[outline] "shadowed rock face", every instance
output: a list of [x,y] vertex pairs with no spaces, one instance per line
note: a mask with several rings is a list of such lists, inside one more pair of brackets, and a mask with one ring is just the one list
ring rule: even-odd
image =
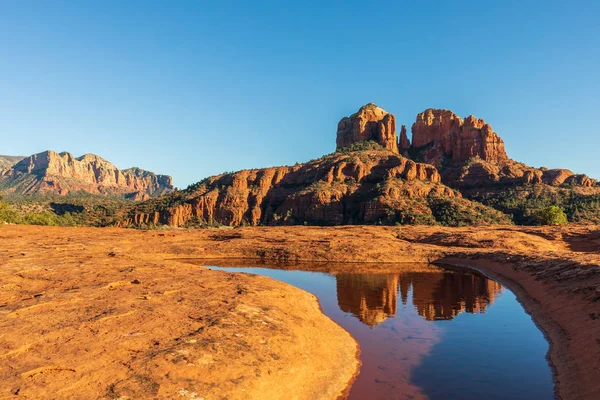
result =
[[468,273],[442,271],[444,272],[426,272],[422,273],[414,272],[398,274],[336,274],[338,305],[342,311],[354,314],[360,321],[369,326],[376,326],[395,314],[397,309],[397,296],[401,295],[402,304],[406,305],[412,290],[412,304],[416,307],[418,314],[427,320],[451,320],[462,312],[475,313],[484,313],[489,306],[503,290],[503,286],[496,282],[479,275]]
[[396,120],[394,115],[389,113],[372,103],[370,103],[358,109],[358,112],[348,117],[342,118],[338,124],[336,139],[336,149],[340,149],[351,145],[358,142],[370,140],[374,141],[383,147],[393,152],[398,153],[398,146],[396,132]]
[[404,155],[404,152],[409,150],[411,145],[409,140],[407,136],[407,132],[405,124],[401,126],[401,131],[398,145],[399,149],[399,151],[403,153]]
[[3,172],[0,178],[0,187],[6,191],[23,195],[42,194],[49,194],[64,195],[74,192],[82,191],[93,194],[102,194],[121,195],[128,198],[140,200],[172,191],[174,189],[171,177],[163,175],[158,175],[136,168],[122,171],[109,162],[93,154],[87,154],[78,158],[66,152],[58,153],[51,151],[46,151],[25,158]]

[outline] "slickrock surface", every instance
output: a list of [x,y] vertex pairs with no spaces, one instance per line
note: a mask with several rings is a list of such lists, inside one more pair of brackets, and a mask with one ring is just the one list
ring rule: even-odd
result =
[[110,229],[106,230],[4,226],[0,231],[0,398],[51,399],[272,399],[336,399],[345,390],[357,371],[357,344],[347,332],[323,315],[315,297],[291,286],[262,277],[218,272],[167,259],[195,253],[168,232],[164,234]]
[[230,259],[233,266],[241,257],[266,262],[336,261],[373,263],[353,264],[356,271],[390,270],[395,262],[437,262],[476,267],[512,289],[551,341],[550,360],[555,369],[558,393],[561,399],[596,399],[600,397],[600,232],[594,225],[544,228],[509,227],[449,228],[416,226],[394,227],[353,226],[339,227],[287,227],[150,231],[140,231],[111,228],[46,228],[26,226],[3,226],[0,231],[2,245],[0,275],[0,357],[7,362],[0,363],[3,397],[16,392],[25,398],[48,398],[48,393],[58,393],[59,398],[115,398],[140,393],[160,398],[214,398],[226,393],[232,398],[280,398],[281,393],[294,393],[300,398],[314,398],[315,393],[327,393],[322,398],[336,398],[356,371],[356,344],[347,334],[320,313],[314,296],[265,278],[209,271],[174,260],[191,258]]

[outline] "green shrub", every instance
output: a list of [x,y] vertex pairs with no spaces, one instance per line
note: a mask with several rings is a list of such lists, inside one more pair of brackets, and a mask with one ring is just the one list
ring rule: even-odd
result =
[[3,200],[4,198],[0,195],[0,223],[22,224],[56,226],[76,226],[78,224],[72,213],[66,212],[61,215],[46,211],[42,212],[31,212],[23,213],[18,211],[10,204]]
[[440,224],[446,226],[459,226],[463,225],[464,219],[463,214],[457,205],[448,200],[441,199],[437,199],[431,202],[430,207],[433,215],[436,221]]
[[563,207],[556,206],[552,206],[546,207],[540,210],[537,215],[539,223],[542,225],[563,225],[568,223],[567,216],[564,211]]
[[356,142],[348,146],[340,149],[335,152],[344,154],[359,151],[372,150],[386,150],[384,147],[374,141],[370,140]]
[[540,185],[536,186],[531,185],[518,188],[513,188],[494,194],[470,196],[470,198],[501,211],[512,216],[514,223],[521,225],[540,225],[539,215],[545,209],[551,206],[556,206],[562,208],[567,217],[568,221],[600,224],[600,194],[583,194],[567,189],[551,190]]
[[9,204],[5,202],[3,196],[0,195],[0,223],[18,223],[21,219],[20,214]]
[[40,225],[53,226],[58,225],[57,221],[56,216],[52,214],[47,212],[41,213],[27,213],[23,218],[21,223],[31,225]]

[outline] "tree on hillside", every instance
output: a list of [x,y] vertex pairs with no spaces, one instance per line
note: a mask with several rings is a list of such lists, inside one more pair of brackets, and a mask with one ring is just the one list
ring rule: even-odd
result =
[[540,210],[537,217],[541,225],[563,225],[568,223],[567,216],[565,213],[563,208],[558,206],[549,206]]

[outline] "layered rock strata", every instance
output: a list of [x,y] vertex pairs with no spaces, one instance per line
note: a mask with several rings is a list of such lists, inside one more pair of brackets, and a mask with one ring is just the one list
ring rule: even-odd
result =
[[65,152],[59,154],[53,151],[46,151],[25,158],[0,174],[0,187],[3,191],[23,195],[44,194],[64,195],[76,192],[84,192],[94,194],[104,194],[119,195],[138,200],[142,200],[174,190],[171,177],[164,175],[159,175],[136,168],[121,171],[111,163],[93,154],[89,154],[76,158],[72,154]]

